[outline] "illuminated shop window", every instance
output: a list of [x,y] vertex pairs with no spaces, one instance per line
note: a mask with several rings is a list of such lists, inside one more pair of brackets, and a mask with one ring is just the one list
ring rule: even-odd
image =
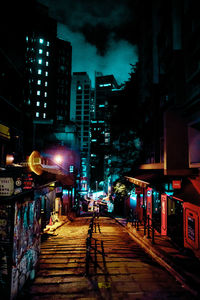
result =
[[38,62],[38,64],[42,64],[42,59],[39,59]]
[[41,94],[39,90],[38,89],[37,94],[39,96]]
[[46,66],[50,65],[49,64],[47,60],[46,62]]
[[41,80],[38,80],[37,83],[39,85],[41,85]]
[[39,112],[36,112],[36,117],[39,117]]
[[45,75],[46,76],[48,76],[48,72],[46,70]]
[[46,80],[45,82],[45,87],[49,86],[48,85],[48,82]]
[[43,113],[43,118],[46,118],[46,113]]
[[41,39],[40,37],[39,42],[41,44],[45,43],[44,42],[44,39]]
[[38,69],[38,74],[41,75],[42,74],[42,70],[40,69]]
[[40,102],[38,100],[36,103],[36,106],[40,106]]
[[43,52],[43,50],[41,49],[39,49],[39,54],[42,54]]

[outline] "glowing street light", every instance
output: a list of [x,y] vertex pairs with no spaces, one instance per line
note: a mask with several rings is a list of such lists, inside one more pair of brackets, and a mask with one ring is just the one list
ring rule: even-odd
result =
[[61,164],[63,160],[62,156],[58,154],[58,156],[57,154],[54,158],[54,162],[58,164]]

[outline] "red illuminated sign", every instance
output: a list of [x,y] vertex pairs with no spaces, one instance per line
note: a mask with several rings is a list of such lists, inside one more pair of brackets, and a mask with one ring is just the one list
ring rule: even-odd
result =
[[166,194],[162,194],[161,197],[161,235],[167,235],[167,196]]
[[152,212],[152,188],[148,188],[147,191],[147,214],[149,217],[150,218],[149,223],[151,226]]
[[181,180],[174,180],[173,179],[172,184],[173,189],[180,189],[181,187]]
[[23,178],[23,189],[27,189],[25,190],[29,189],[32,189],[34,187],[34,183],[33,178],[31,174],[27,174],[26,177]]

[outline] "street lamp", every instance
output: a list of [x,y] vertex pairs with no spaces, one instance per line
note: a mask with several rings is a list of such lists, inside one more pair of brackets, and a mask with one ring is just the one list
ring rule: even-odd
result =
[[62,156],[58,154],[59,155],[55,155],[54,160],[55,163],[60,164],[61,164],[63,160]]

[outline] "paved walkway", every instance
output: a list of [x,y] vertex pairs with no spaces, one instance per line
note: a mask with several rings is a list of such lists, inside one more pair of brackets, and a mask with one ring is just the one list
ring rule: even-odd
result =
[[187,289],[191,291],[193,295],[200,299],[200,261],[191,251],[183,250],[178,249],[172,242],[170,238],[162,236],[156,231],[154,239],[155,243],[152,245],[151,239],[147,239],[147,235],[144,235],[144,226],[139,224],[139,230],[136,229],[129,221],[128,225],[126,219],[120,218],[115,218],[121,225],[127,229],[129,233],[138,244],[145,249],[145,251],[149,254],[160,264],[165,268]]
[[[41,254],[39,271],[34,282],[26,288],[19,298],[32,300],[45,299],[51,300],[70,299],[101,299],[112,300],[117,299],[150,300],[171,299],[189,300],[196,299],[190,292],[184,289],[182,285],[178,282],[163,268],[148,256],[141,248],[133,233],[129,233],[127,227],[119,225],[115,220],[105,217],[95,218],[92,237],[92,247],[90,253],[90,259],[89,272],[86,273],[85,263],[86,251],[85,243],[88,227],[91,216],[75,218],[73,222],[68,223],[63,220],[63,226],[59,226],[58,230],[54,224],[55,232],[51,229],[51,233],[48,239],[41,244]],[[123,223],[122,219],[117,222]]]

